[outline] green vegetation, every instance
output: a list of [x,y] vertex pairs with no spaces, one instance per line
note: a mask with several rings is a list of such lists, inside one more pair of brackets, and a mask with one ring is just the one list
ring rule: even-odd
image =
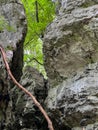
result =
[[28,26],[28,30],[24,46],[24,61],[25,65],[29,65],[34,67],[38,69],[41,73],[45,74],[45,72],[43,64],[43,60],[42,45],[43,43],[41,39],[43,36],[44,31],[47,25],[54,19],[55,15],[55,5],[50,1],[52,0],[22,0],[23,3],[26,11],[27,22]]
[[[3,16],[0,16],[0,31],[2,31],[6,26],[6,22]],[[4,23],[5,23],[5,24],[4,25]]]
[[8,31],[15,31],[14,27],[10,26],[8,22],[4,17],[5,16],[0,15],[0,31],[3,31],[5,29]]

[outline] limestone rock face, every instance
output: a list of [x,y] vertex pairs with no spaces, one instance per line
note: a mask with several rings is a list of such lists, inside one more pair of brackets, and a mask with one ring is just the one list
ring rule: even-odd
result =
[[50,116],[54,122],[57,126],[57,130],[63,130],[62,126],[64,127],[68,126],[68,129],[79,130],[86,126],[88,130],[94,130],[98,129],[98,92],[98,69],[97,71],[98,65],[98,0],[65,0],[59,1],[60,5],[58,14],[55,19],[47,28],[43,39],[44,43],[43,47],[44,57],[44,62],[48,78],[49,78],[50,88],[48,94],[47,101],[46,99],[47,108],[50,112]]
[[[25,13],[23,5],[21,4],[19,0],[0,0],[0,47],[1,45],[4,49],[6,53],[8,62],[12,71],[13,74],[18,81],[19,81],[22,74],[23,60],[23,44],[25,37],[27,28],[26,25]],[[0,130],[3,130],[6,125],[11,123],[12,118],[11,116],[12,104],[10,96],[10,88],[11,88],[13,84],[10,84],[10,80],[8,75],[7,74],[4,63],[0,52]]]
[[10,61],[11,59],[12,64],[13,64],[11,68],[12,71],[16,79],[19,81],[21,74],[22,76],[22,70],[21,72],[23,65],[23,44],[26,33],[27,28],[26,23],[24,8],[22,4],[17,0],[16,1],[14,0],[1,0],[0,3],[0,19],[1,23],[4,22],[0,26],[2,26],[0,30],[0,44],[6,51],[8,60]]
[[61,13],[65,13],[67,11],[71,12],[72,10],[77,8],[80,7],[80,8],[83,7],[87,7],[98,4],[98,0],[92,0],[94,1],[90,0],[52,0],[52,2],[55,2],[57,6],[56,8],[57,10],[57,15],[60,14],[61,16]]
[[[55,118],[54,119],[57,117],[59,123],[64,124],[65,122],[65,126],[67,125],[72,128],[72,127],[81,126],[82,124],[85,126],[89,124],[94,124],[92,123],[98,122],[98,84],[98,63],[93,63],[95,64],[91,64],[84,69],[84,70],[73,77],[65,81],[56,87],[50,89],[49,93],[47,94],[49,95],[47,99],[47,107],[53,112],[50,112],[54,114],[51,116]],[[92,130],[95,126],[95,123],[92,127]]]
[[[68,0],[66,11],[61,13],[60,15],[56,17],[54,21],[47,27],[44,38],[44,47],[43,49],[45,57],[45,65],[48,77],[51,84],[55,85],[72,75],[76,74],[77,72],[85,66],[90,63],[95,62],[98,60],[98,48],[97,43],[98,35],[97,37],[98,25],[98,5],[93,2],[94,3],[90,6],[84,2],[84,5],[82,4],[83,2],[82,1],[78,2],[76,2],[80,0],[72,1]],[[74,7],[74,4],[76,5],[76,3],[81,3],[81,6],[82,7],[79,7],[75,6],[77,8],[70,9],[70,11],[67,10],[67,8],[71,7],[69,6]],[[94,2],[96,3],[98,1]]]
[[[48,129],[45,121],[43,120],[45,120],[43,116],[39,110],[35,105],[30,97],[29,97],[15,86],[12,90],[13,107],[13,114],[14,116],[10,127],[7,128],[18,130],[39,130],[44,130]],[[35,69],[29,66],[27,66],[24,71],[22,78],[21,76],[20,84],[22,84],[28,91],[32,93],[41,104],[44,108],[44,102],[47,96],[47,83],[43,76]],[[44,122],[44,126],[43,124]]]

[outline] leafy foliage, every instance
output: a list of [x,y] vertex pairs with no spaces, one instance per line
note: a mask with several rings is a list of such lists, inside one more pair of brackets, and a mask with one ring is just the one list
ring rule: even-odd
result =
[[52,0],[22,0],[23,3],[26,11],[27,22],[28,26],[28,31],[25,42],[24,47],[24,59],[25,65],[30,65],[36,68],[41,72],[44,74],[45,74],[45,72],[43,64],[43,58],[42,47],[43,41],[42,43],[41,37],[43,37],[43,34],[46,27],[53,19],[55,16],[55,5],[50,1]]

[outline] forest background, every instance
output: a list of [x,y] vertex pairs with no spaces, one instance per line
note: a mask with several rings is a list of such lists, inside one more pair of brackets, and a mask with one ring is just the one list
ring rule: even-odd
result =
[[28,29],[24,45],[24,66],[28,65],[32,66],[37,69],[46,77],[46,75],[43,63],[43,54],[42,49],[43,51],[42,47],[43,41],[42,41],[45,29],[51,22],[55,17],[55,8],[57,3],[54,2],[50,0],[22,0],[22,2],[24,6],[26,13],[26,17],[27,21]]

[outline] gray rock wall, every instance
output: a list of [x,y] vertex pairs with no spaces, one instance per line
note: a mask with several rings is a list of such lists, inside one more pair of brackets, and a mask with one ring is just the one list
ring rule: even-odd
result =
[[[22,76],[23,58],[23,44],[25,37],[27,29],[26,25],[25,14],[23,6],[20,1],[8,0],[0,0],[0,18],[3,18],[4,22],[3,29],[0,30],[0,45],[3,46],[6,51],[8,61],[14,76],[26,88],[32,93],[43,106],[47,111],[51,119],[52,119],[55,130],[82,130],[85,126],[87,130],[94,130],[98,129],[98,79],[98,33],[98,0],[55,0],[58,4],[57,11],[58,9],[57,16],[51,24],[47,28],[44,37],[43,51],[44,53],[44,63],[47,74],[49,80],[50,88],[47,83],[47,82],[39,72],[33,68],[27,66]],[[14,85],[10,82],[9,83],[9,78],[6,72],[4,64],[1,55],[0,58],[0,109],[0,129],[11,130],[15,129],[16,130],[47,130],[47,124],[44,118],[36,106],[33,104],[31,99],[19,90],[16,86],[11,89],[9,88]]]
[[3,17],[4,21],[3,25],[1,26],[4,26],[3,30],[0,30],[0,45],[2,45],[5,49],[8,56],[8,59],[11,60],[13,65],[12,65],[11,69],[16,79],[19,81],[20,76],[22,75],[23,59],[23,44],[26,33],[27,28],[26,23],[24,9],[22,4],[18,1],[10,0],[5,0],[7,1],[3,0],[5,1],[0,1],[0,16]]
[[87,126],[88,128],[87,130],[91,127],[89,126],[86,125],[96,123],[90,128],[93,128],[90,130],[93,130],[95,126],[98,121],[97,119],[98,117],[97,112],[98,114],[98,96],[97,98],[98,92],[98,63],[93,63],[95,64],[91,64],[88,66],[82,71],[77,74],[73,77],[65,81],[64,81],[59,85],[57,87],[51,88],[48,94],[47,102],[47,106],[50,111],[51,109],[52,117],[56,118],[57,116],[58,118],[58,122],[66,126],[67,125],[72,128],[72,127]]
[[98,129],[98,114],[97,116],[98,110],[98,96],[97,98],[98,92],[98,69],[97,71],[98,65],[98,0],[65,0],[59,1],[54,1],[60,3],[59,11],[57,16],[53,22],[47,27],[44,37],[44,43],[43,47],[44,57],[44,62],[48,78],[49,78],[50,88],[48,94],[47,101],[46,99],[47,109],[49,110],[51,118],[55,121],[54,125],[57,125],[56,129],[59,130],[63,129],[62,126],[66,128],[68,125],[68,129],[79,130],[84,128],[87,130],[94,130]]
[[[0,47],[1,45],[4,49],[6,53],[8,62],[12,71],[13,74],[18,81],[20,80],[22,74],[23,60],[23,44],[25,37],[27,29],[26,22],[25,13],[23,5],[17,0],[0,0]],[[11,113],[12,107],[12,102],[10,92],[12,86],[13,86],[12,82],[9,78],[6,71],[2,58],[0,53],[0,130],[3,130],[5,125],[7,126],[7,125],[11,123],[12,117]]]
[[[58,82],[62,82],[62,80],[67,78],[70,76],[75,74],[81,69],[85,66],[90,63],[96,62],[98,59],[97,55],[98,55],[97,37],[98,25],[98,5],[93,3],[92,6],[90,6],[84,7],[87,5],[83,6],[82,5],[81,1],[81,7],[77,7],[78,5],[69,12],[62,13],[57,17],[55,19],[47,28],[44,38],[44,46],[43,50],[45,57],[45,65],[48,77],[49,77],[50,83],[54,85],[60,83]],[[72,8],[76,2],[77,1],[73,1],[73,4],[70,5]],[[86,4],[86,3],[87,2],[83,3]],[[68,6],[69,8],[69,3]]]
[[[13,102],[12,109],[13,109],[12,113],[13,117],[10,127],[8,124],[7,129],[24,130],[44,130],[48,129],[46,121],[43,116],[39,110],[35,105],[30,97],[17,88],[17,86],[16,86],[11,90]],[[27,66],[24,71],[22,78],[21,76],[20,84],[22,84],[28,91],[32,93],[44,108],[45,108],[45,106],[44,102],[47,96],[47,82],[44,78],[42,74],[41,74],[35,69],[29,66]]]

